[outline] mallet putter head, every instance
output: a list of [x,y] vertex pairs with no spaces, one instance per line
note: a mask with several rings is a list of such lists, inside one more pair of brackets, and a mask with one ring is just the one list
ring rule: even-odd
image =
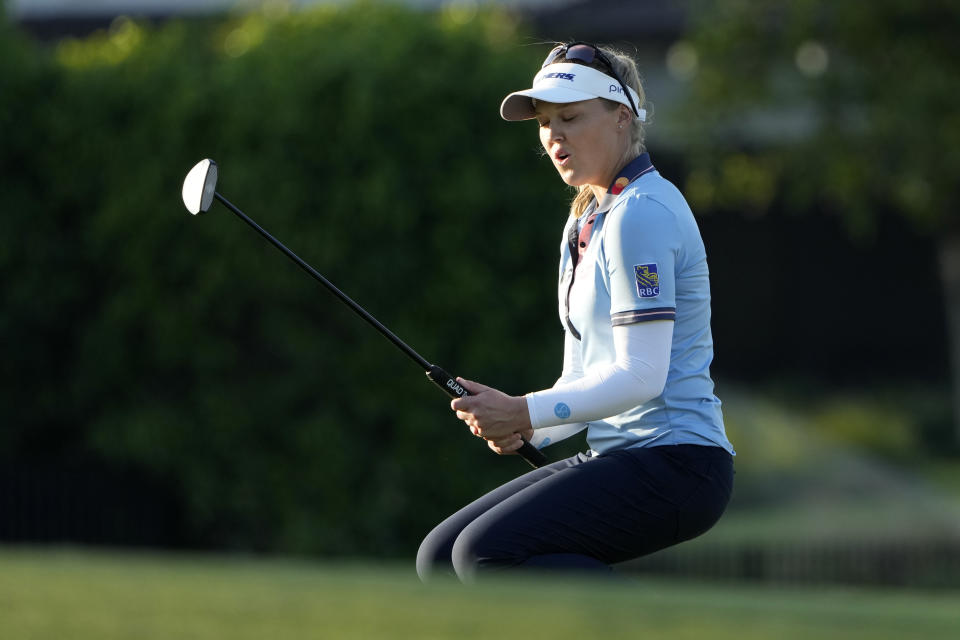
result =
[[188,173],[183,183],[182,194],[183,201],[188,211],[194,215],[208,211],[213,201],[218,177],[218,170],[216,162],[210,159],[204,159],[197,163]]

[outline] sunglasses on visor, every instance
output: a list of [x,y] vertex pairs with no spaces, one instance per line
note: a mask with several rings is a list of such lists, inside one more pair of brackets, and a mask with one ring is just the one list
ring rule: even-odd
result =
[[574,60],[589,65],[597,59],[605,65],[614,79],[619,83],[627,98],[634,113],[639,119],[640,113],[633,100],[630,92],[616,71],[609,58],[597,46],[587,43],[578,41],[569,44],[559,45],[550,51],[543,63],[541,69],[555,62],[562,56],[562,60]]

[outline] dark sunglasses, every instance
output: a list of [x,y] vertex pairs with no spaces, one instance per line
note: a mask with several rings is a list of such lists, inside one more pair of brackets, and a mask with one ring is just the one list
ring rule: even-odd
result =
[[611,76],[620,84],[636,116],[640,117],[639,110],[633,100],[630,92],[616,71],[609,58],[597,46],[587,43],[578,41],[569,44],[559,45],[550,51],[543,63],[542,68],[554,63],[559,58],[566,60],[575,60],[590,66],[597,59],[608,68]]

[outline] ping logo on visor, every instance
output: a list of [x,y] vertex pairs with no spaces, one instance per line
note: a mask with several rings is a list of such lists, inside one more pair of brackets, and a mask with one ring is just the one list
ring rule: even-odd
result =
[[536,111],[533,102],[539,101],[562,104],[587,100],[594,98],[604,98],[628,106],[641,122],[646,121],[646,110],[635,106],[641,101],[635,89],[624,85],[613,76],[593,67],[567,62],[559,62],[544,67],[535,75],[532,88],[511,93],[501,102],[501,116],[506,120],[520,120],[536,118]]
[[649,263],[634,266],[636,278],[638,294],[640,298],[650,298],[659,296],[660,292],[660,287],[658,269],[656,263]]

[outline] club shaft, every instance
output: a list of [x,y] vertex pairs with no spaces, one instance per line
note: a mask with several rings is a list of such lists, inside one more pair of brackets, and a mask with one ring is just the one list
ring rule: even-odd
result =
[[[420,366],[431,380],[452,397],[459,397],[470,395],[451,375],[426,360],[368,312],[302,259],[219,193],[215,192],[214,197],[310,275],[320,283]],[[516,452],[536,469],[548,463],[543,453],[524,440],[522,447]]]
[[322,284],[333,294],[376,329],[396,346],[425,370],[430,369],[431,364],[357,303],[258,224],[225,198],[218,192],[213,195],[231,211],[255,230],[311,276]]

